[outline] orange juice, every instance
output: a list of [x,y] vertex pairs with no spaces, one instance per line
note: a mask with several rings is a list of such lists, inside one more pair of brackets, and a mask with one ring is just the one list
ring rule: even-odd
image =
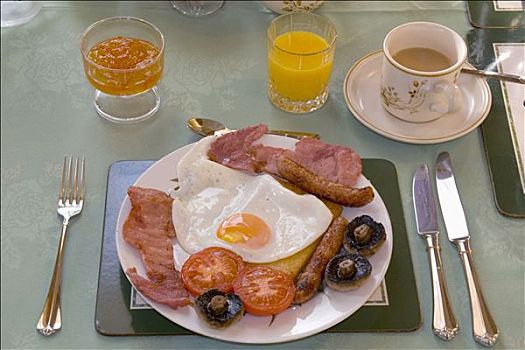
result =
[[268,57],[268,66],[270,83],[275,91],[284,98],[295,101],[306,101],[314,99],[321,95],[326,90],[332,69],[333,55],[334,50],[329,50],[329,45],[325,39],[315,33],[303,31],[290,31],[276,37],[269,50]]
[[95,88],[107,94],[114,95],[131,95],[146,91],[155,86],[160,79],[163,68],[163,57],[157,58],[161,52],[152,44],[144,40],[126,37],[118,36],[104,41],[94,46],[87,55],[90,62],[84,65],[88,79]]

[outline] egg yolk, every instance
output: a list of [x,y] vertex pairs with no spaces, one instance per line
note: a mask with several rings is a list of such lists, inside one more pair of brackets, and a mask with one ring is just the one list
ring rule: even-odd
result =
[[271,231],[267,224],[262,219],[255,215],[247,213],[236,213],[229,216],[222,222],[217,231],[217,237],[226,242],[233,244],[238,244],[252,249],[261,247],[268,243],[270,237]]

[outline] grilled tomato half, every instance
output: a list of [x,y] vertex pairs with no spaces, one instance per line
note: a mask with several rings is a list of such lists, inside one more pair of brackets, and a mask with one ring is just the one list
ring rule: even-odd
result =
[[198,296],[211,289],[216,289],[225,293],[233,291],[233,282],[239,273],[244,270],[244,263],[241,257],[237,254],[227,249],[219,247],[210,247],[193,254],[189,257],[183,265],[181,271],[182,278],[185,288],[194,296]]
[[295,287],[292,278],[287,274],[278,270],[265,266],[258,266],[245,269],[235,280],[233,284],[234,292],[239,296],[243,303],[246,311],[251,314],[259,316],[266,316],[278,314],[288,308],[291,304],[293,300],[295,292]]

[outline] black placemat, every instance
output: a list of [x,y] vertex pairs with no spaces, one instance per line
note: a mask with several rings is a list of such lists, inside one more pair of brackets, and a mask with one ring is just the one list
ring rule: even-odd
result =
[[[132,292],[132,288],[121,269],[116,250],[115,232],[118,213],[128,187],[155,161],[118,161],[110,166],[108,179],[104,227],[95,316],[95,326],[97,331],[104,335],[120,336],[125,335],[187,335],[193,333],[173,323],[146,305],[142,305],[135,299],[137,294]],[[326,331],[329,332],[354,332],[413,331],[421,327],[421,314],[403,214],[396,169],[392,163],[382,159],[363,159],[363,167],[365,176],[370,179],[379,192],[389,212],[393,230],[394,242],[391,262],[378,301],[367,304],[347,319]]]
[[[501,82],[495,79],[489,79],[488,83],[492,94],[492,107],[485,121],[481,126],[482,136],[490,174],[496,205],[500,213],[508,216],[519,217],[525,217],[525,194],[523,190],[516,150],[517,146],[513,142],[515,132],[513,123],[509,118],[508,101],[505,101],[504,89],[510,84],[514,83]],[[501,60],[496,58],[495,50],[501,45],[525,44],[525,29],[473,29],[467,35],[469,54],[469,61],[479,69],[498,71]]]

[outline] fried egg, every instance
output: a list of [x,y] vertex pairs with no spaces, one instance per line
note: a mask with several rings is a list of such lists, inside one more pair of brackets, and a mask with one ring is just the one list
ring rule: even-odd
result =
[[309,194],[299,195],[285,188],[269,175],[249,175],[214,162],[208,159],[207,152],[216,136],[209,136],[194,144],[177,165],[179,189],[172,192],[173,202],[172,219],[178,242],[187,253],[191,254],[211,246],[220,246],[236,252],[247,262],[260,263],[270,262],[287,257],[303,249],[323,234],[332,220],[332,213],[318,198]]

